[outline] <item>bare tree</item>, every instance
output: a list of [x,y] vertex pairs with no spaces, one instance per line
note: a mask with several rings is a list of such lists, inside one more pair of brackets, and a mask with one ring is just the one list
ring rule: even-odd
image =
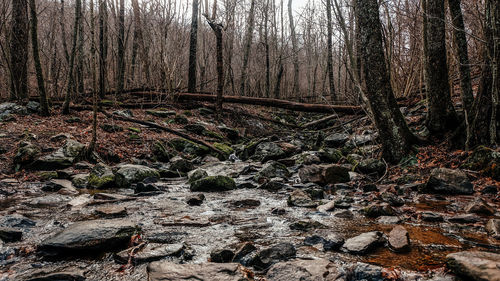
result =
[[250,53],[251,45],[253,38],[254,27],[255,17],[255,0],[251,0],[251,4],[250,9],[247,20],[247,29],[246,31],[243,52],[243,63],[241,72],[240,91],[240,95],[245,96],[245,87],[247,78],[248,64]]
[[120,3],[118,19],[118,25],[117,56],[117,90],[116,88],[117,93],[121,93],[124,88],[125,64],[125,7],[124,0],[120,0]]
[[288,12],[290,29],[292,46],[292,52],[294,72],[293,81],[293,88],[292,93],[293,91],[294,96],[300,96],[299,79],[300,78],[299,73],[299,62],[298,47],[295,28],[293,16],[292,5],[292,0],[289,0],[288,5]]
[[28,4],[27,0],[12,0],[12,14],[10,46],[11,81],[11,94],[10,96],[12,100],[18,99],[20,100],[26,98],[28,95],[28,82],[27,78],[28,66],[28,21]]
[[74,64],[76,52],[79,23],[81,19],[81,0],[76,0],[75,5],[75,18],[73,30],[72,43],[72,47],[70,57],[67,87],[66,91],[65,98],[62,108],[62,114],[70,114],[70,107],[71,93],[74,86]]
[[101,99],[105,98],[106,88],[106,76],[107,72],[106,68],[107,52],[108,47],[107,30],[107,0],[100,0],[99,5],[99,96]]
[[329,83],[331,100],[334,101],[337,99],[335,91],[334,83],[333,60],[333,40],[332,13],[331,8],[332,10],[332,5],[331,0],[326,0],[327,25],[327,67]]
[[197,72],[196,73],[197,50],[198,24],[198,11],[199,5],[198,0],[192,0],[192,9],[191,28],[190,35],[189,58],[188,82],[188,92],[196,92],[196,78]]
[[40,59],[38,43],[38,31],[37,29],[38,25],[36,5],[35,0],[29,0],[30,11],[31,17],[31,33],[32,45],[33,57],[36,73],[39,94],[40,98],[41,114],[44,116],[48,116],[50,115],[46,92],[44,82],[45,84]]

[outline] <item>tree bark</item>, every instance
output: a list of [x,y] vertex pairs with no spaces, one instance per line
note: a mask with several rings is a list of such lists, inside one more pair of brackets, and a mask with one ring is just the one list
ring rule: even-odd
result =
[[451,100],[448,72],[446,47],[445,42],[445,31],[444,4],[444,0],[424,0],[426,3],[426,8],[427,24],[423,27],[427,29],[425,32],[427,36],[426,40],[427,46],[427,53],[425,58],[426,72],[426,83],[428,103],[427,124],[429,131],[437,136],[441,136],[447,132],[453,131],[458,126],[458,119]]
[[72,43],[72,47],[70,57],[68,76],[68,82],[65,96],[65,100],[62,107],[62,114],[70,114],[70,107],[71,93],[74,86],[74,64],[76,52],[78,31],[81,14],[81,0],[75,0],[75,18],[73,32]]
[[106,68],[107,50],[108,46],[107,41],[107,0],[100,0],[99,5],[99,96],[102,100],[104,98],[106,90],[106,72],[107,72]]
[[253,39],[255,11],[255,0],[251,0],[251,4],[249,13],[247,21],[247,30],[246,30],[243,53],[243,62],[241,74],[240,89],[240,95],[246,96],[245,91],[246,82],[247,78],[248,65],[249,59],[252,40]]
[[288,11],[290,30],[291,34],[292,48],[293,66],[294,70],[293,85],[293,89],[292,91],[294,96],[301,96],[300,92],[299,83],[299,65],[298,46],[293,16],[292,5],[292,0],[289,0],[288,5]]
[[330,91],[330,96],[332,101],[336,101],[337,97],[336,96],[334,83],[333,60],[333,44],[332,39],[333,35],[332,20],[332,5],[331,0],[326,0],[326,4],[327,22],[327,53],[328,51],[327,58],[327,67],[329,83]]
[[379,13],[378,0],[357,0],[358,17],[357,22],[359,30],[360,42],[363,47],[360,49],[364,80],[366,85],[367,95],[372,111],[373,117],[381,139],[384,159],[395,164],[407,155],[415,138],[410,131],[394,97],[387,68],[385,63],[382,36],[382,30]]
[[36,73],[38,88],[39,95],[40,97],[41,115],[46,116],[50,115],[46,92],[45,87],[43,73],[40,60],[38,41],[38,25],[36,5],[35,0],[29,0],[30,9],[31,15],[31,31],[32,47],[33,57]]
[[197,47],[198,25],[198,13],[199,5],[198,0],[192,0],[192,12],[191,27],[190,36],[189,59],[188,82],[188,91],[192,92],[196,92],[197,70],[196,72],[197,52]]
[[29,43],[28,30],[28,4],[27,0],[12,0],[12,14],[10,46],[11,87],[10,96],[12,100],[22,100],[28,96],[28,83],[27,79],[28,69],[28,49]]
[[125,21],[125,14],[124,16],[125,11],[124,0],[120,0],[120,3],[118,19],[118,39],[117,43],[118,47],[117,54],[117,93],[121,93],[124,87],[125,65]]

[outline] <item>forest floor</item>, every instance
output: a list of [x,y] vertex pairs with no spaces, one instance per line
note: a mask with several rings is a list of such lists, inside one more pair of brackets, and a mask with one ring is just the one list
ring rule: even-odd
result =
[[[107,108],[107,111],[157,123],[205,141],[227,153],[224,158],[203,147],[166,132],[99,114],[98,142],[94,159],[82,161],[79,154],[91,137],[91,110],[74,111],[68,116],[56,115],[45,117],[27,113],[28,108],[0,105],[0,218],[0,280],[34,280],[41,277],[70,280],[178,280],[192,276],[204,280],[379,280],[457,280],[455,273],[466,274],[463,280],[498,280],[500,258],[500,223],[500,151],[483,147],[468,151],[450,149],[446,140],[438,144],[418,147],[399,165],[389,165],[381,160],[377,134],[364,115],[341,115],[316,128],[300,126],[326,115],[283,111],[251,106],[224,105],[228,109],[221,120],[216,121],[208,104],[169,104],[164,108],[123,110]],[[416,132],[424,133],[425,105],[415,103],[403,110],[409,124]],[[480,270],[471,270],[481,263],[490,265]]]

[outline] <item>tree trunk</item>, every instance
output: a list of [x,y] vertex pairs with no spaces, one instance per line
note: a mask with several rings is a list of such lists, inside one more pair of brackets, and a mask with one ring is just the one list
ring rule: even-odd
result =
[[293,18],[292,5],[292,0],[289,0],[288,4],[288,8],[289,22],[291,35],[292,47],[292,52],[294,72],[293,83],[293,89],[292,91],[294,96],[301,96],[300,92],[299,83],[299,61],[297,41],[294,22]]
[[271,70],[270,59],[270,55],[269,34],[268,26],[269,16],[269,0],[266,0],[266,2],[264,14],[264,42],[265,46],[266,68],[266,74],[265,80],[266,78],[265,91],[265,97],[269,98],[270,96],[270,74]]
[[86,155],[89,156],[94,152],[97,140],[97,129],[98,117],[97,113],[98,109],[98,100],[99,96],[96,90],[97,86],[96,69],[95,71],[96,66],[96,62],[95,53],[96,49],[95,38],[95,32],[94,9],[94,4],[93,0],[90,0],[90,22],[91,20],[90,26],[91,42],[90,59],[91,59],[90,63],[90,67],[92,74],[93,88],[92,95],[93,103],[92,126],[92,137],[90,142],[86,150]]
[[106,90],[106,70],[107,48],[107,5],[107,0],[100,0],[99,9],[99,96],[102,100],[104,98]]
[[333,44],[332,39],[333,35],[332,20],[332,10],[331,12],[332,5],[331,0],[326,0],[326,4],[327,20],[327,53],[328,51],[327,58],[327,66],[329,83],[330,91],[330,96],[332,101],[336,101],[337,97],[336,96],[334,84],[333,60]]
[[255,7],[255,0],[251,0],[251,4],[249,13],[247,21],[247,30],[245,36],[244,47],[243,52],[243,62],[241,74],[240,89],[240,95],[246,96],[245,91],[246,82],[247,78],[248,64],[251,46],[253,35],[254,29]]
[[497,126],[498,118],[498,111],[500,103],[499,99],[500,97],[500,29],[500,5],[499,1],[490,0],[487,2],[491,1],[490,8],[490,22],[492,33],[492,38],[493,52],[489,55],[492,59],[492,82],[493,80],[491,96],[492,94],[492,112],[490,120],[490,144],[495,145],[497,144],[498,134]]
[[28,4],[27,0],[12,0],[12,14],[10,46],[11,87],[10,96],[12,100],[20,100],[26,98],[28,95],[28,83],[27,79],[28,69],[28,49],[29,43],[28,30]]
[[69,114],[70,110],[71,93],[74,86],[74,65],[77,41],[79,23],[81,19],[81,0],[75,0],[75,19],[73,31],[72,43],[72,47],[70,56],[68,76],[68,82],[65,96],[65,100],[62,107],[62,114]]
[[196,69],[197,55],[197,51],[198,17],[198,13],[199,5],[198,0],[193,0],[192,5],[192,18],[190,36],[189,59],[188,82],[188,91],[195,92],[197,87],[196,86],[197,76],[196,78],[197,73]]
[[360,42],[363,48],[360,48],[364,79],[367,91],[366,92],[372,111],[373,117],[382,142],[383,156],[388,162],[397,163],[408,153],[415,138],[410,131],[402,114],[397,104],[391,87],[389,74],[385,63],[382,39],[382,30],[379,13],[378,0],[357,0],[358,17],[357,22],[359,30]]
[[39,94],[40,98],[41,114],[44,116],[49,116],[50,114],[49,109],[44,82],[43,72],[42,69],[40,59],[38,43],[37,27],[38,27],[37,13],[35,0],[29,0],[30,9],[31,15],[31,33],[32,45],[33,57],[36,73]]
[[216,105],[216,109],[217,119],[221,118],[222,116],[223,93],[224,83],[223,59],[223,40],[222,35],[223,25],[219,24],[213,22],[215,21],[207,19],[210,26],[214,32],[216,39],[216,45],[217,77],[217,84]]
[[426,83],[428,103],[427,125],[430,132],[440,137],[445,133],[454,130],[458,124],[458,119],[451,100],[449,83],[445,37],[444,0],[425,0],[426,6],[427,24],[423,27],[427,29],[425,32],[427,36],[426,41],[427,45],[426,64]]
[[118,19],[118,39],[117,43],[118,47],[117,54],[117,93],[120,94],[123,90],[124,86],[125,64],[125,22],[124,24],[125,18],[125,14],[124,16],[125,11],[124,0],[120,0],[120,3]]
[[76,70],[77,92],[82,95],[85,91],[84,78],[84,67],[83,69],[84,61],[84,24],[83,24],[85,4],[85,0],[82,0],[82,7],[81,11],[80,16],[81,19],[79,23],[78,38],[78,57]]

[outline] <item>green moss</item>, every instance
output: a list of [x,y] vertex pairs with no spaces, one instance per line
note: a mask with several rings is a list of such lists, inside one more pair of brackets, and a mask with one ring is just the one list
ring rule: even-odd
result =
[[223,136],[215,132],[208,130],[207,130],[203,132],[203,135],[221,140],[225,139],[224,138]]
[[114,183],[115,178],[113,174],[100,177],[94,174],[90,174],[88,180],[88,186],[95,189],[100,189],[108,187]]
[[193,155],[202,156],[207,154],[210,152],[209,148],[205,146],[199,145],[191,141],[181,138],[176,138],[176,139],[169,140],[168,145],[177,151],[182,152]]
[[43,180],[48,180],[57,178],[58,174],[57,175],[57,171],[44,171],[42,172],[38,172],[37,175]]
[[234,149],[229,146],[229,145],[221,143],[214,143],[213,145],[214,147],[228,155],[232,154],[234,151]]
[[173,121],[177,124],[187,124],[189,122],[188,118],[184,115],[180,114],[182,115],[176,115]]
[[141,133],[141,129],[134,127],[129,127],[128,130],[134,133],[138,133],[137,134]]
[[183,112],[184,115],[189,117],[194,115],[193,114],[190,110],[186,110],[184,111]]
[[195,181],[191,183],[190,188],[191,191],[200,191],[204,192],[219,191],[224,191],[231,190],[236,188],[236,183],[232,178],[224,176],[218,175],[220,176],[211,176],[200,179]]

